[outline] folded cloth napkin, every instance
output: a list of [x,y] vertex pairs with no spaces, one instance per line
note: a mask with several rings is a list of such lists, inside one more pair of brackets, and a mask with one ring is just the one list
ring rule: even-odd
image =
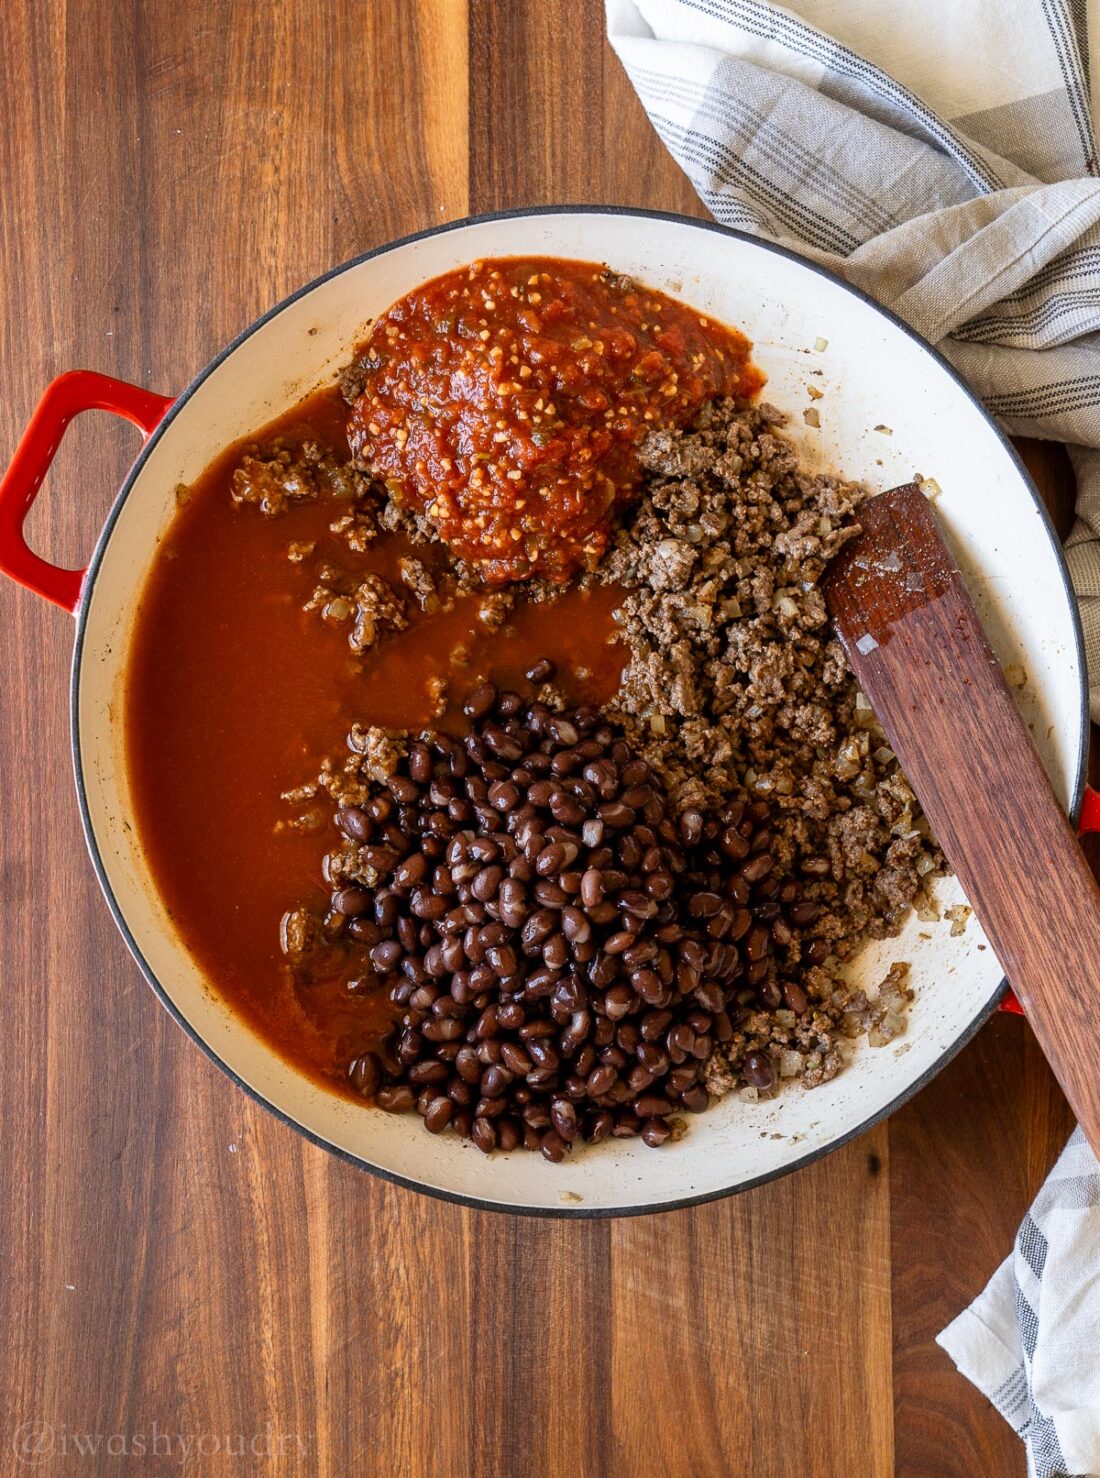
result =
[[1100,1474],[1100,1167],[1078,1128],[1019,1228],[1014,1248],[981,1295],[939,1335],[938,1341],[960,1369],[991,1401],[1027,1444],[1029,1473],[1040,1478]]
[[[897,312],[944,352],[1011,433],[1067,441],[1078,479],[1077,522],[1067,543],[1067,558],[1082,612],[1093,718],[1100,722],[1100,183],[1088,69],[1091,16],[1087,0],[806,0],[784,7],[757,0],[606,0],[609,37],[657,131],[719,222],[781,242],[831,268]],[[1021,1227],[1015,1250],[980,1296],[940,1337],[944,1348],[1023,1436],[1033,1475],[1100,1475],[1100,1165],[1077,1132]]]

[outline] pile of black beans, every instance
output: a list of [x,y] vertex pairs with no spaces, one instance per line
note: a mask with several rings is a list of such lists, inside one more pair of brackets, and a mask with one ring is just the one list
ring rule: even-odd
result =
[[[351,983],[356,990],[386,990],[398,1013],[391,1038],[350,1062],[349,1079],[356,1089],[390,1112],[419,1111],[428,1130],[466,1135],[485,1153],[526,1147],[558,1163],[576,1142],[637,1135],[654,1148],[683,1133],[682,1111],[702,1112],[709,1102],[701,1071],[716,1044],[729,1040],[747,1001],[779,1004],[772,950],[791,937],[800,888],[776,879],[766,803],[736,803],[719,815],[671,814],[667,794],[613,725],[594,707],[562,712],[484,681],[467,694],[465,738],[434,731],[409,740],[407,755],[361,806],[340,808],[335,821],[346,840],[325,862],[332,887],[330,920],[358,945],[364,971]],[[535,683],[553,676],[545,660],[528,674]]]

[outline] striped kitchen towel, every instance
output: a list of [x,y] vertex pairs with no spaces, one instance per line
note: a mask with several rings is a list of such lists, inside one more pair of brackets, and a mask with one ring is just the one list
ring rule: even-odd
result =
[[1014,1249],[979,1297],[937,1339],[963,1374],[981,1389],[1026,1442],[1030,1474],[1043,1478],[1100,1474],[1100,1172],[1095,1158],[1077,1129],[1018,1231]]
[[1082,611],[1093,717],[1100,722],[1100,185],[1088,67],[1091,15],[1087,0],[800,0],[788,8],[753,0],[607,0],[609,37],[656,129],[718,221],[783,243],[832,268],[891,308],[943,351],[1011,433],[1068,441],[1078,480],[1077,522],[1067,543],[1067,557]]
[[[1068,441],[1078,480],[1077,522],[1066,545],[1081,610],[1089,665],[1092,715],[1100,722],[1100,187],[1088,63],[1093,9],[1086,0],[802,0],[785,7],[753,0],[607,0],[609,37],[656,129],[718,221],[783,243],[834,270],[890,307],[942,350],[1011,433]],[[980,1297],[939,1337],[944,1348],[1024,1438],[1033,1475],[1100,1475],[1100,1166],[1077,1131],[1017,1235],[1016,1248]]]

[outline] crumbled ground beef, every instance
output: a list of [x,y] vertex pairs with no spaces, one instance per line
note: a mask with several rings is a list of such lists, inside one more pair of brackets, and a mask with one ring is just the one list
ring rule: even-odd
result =
[[302,609],[308,611],[318,611],[322,619],[334,626],[349,627],[348,643],[360,655],[373,647],[387,633],[404,631],[409,623],[404,598],[377,574],[367,573],[361,577],[350,576],[337,566],[324,564],[318,568],[318,583]]
[[402,556],[398,562],[402,582],[409,590],[422,611],[432,613],[443,608],[438,584],[434,575],[422,561],[412,556]]
[[478,605],[478,618],[485,627],[494,630],[504,625],[515,603],[515,593],[510,590],[495,590],[482,596]]
[[278,440],[261,454],[257,447],[247,449],[232,476],[231,488],[234,502],[240,505],[255,505],[266,516],[279,515],[295,503],[314,500],[323,492],[342,498],[362,498],[370,488],[370,479],[352,464],[310,440],[297,446]]
[[718,402],[705,408],[690,431],[651,433],[640,452],[649,475],[642,495],[627,514],[596,577],[631,589],[617,616],[631,657],[616,703],[635,745],[656,770],[682,809],[712,807],[721,797],[761,796],[775,807],[776,853],[783,870],[804,880],[807,898],[821,908],[798,977],[811,1005],[801,1017],[784,1010],[751,1014],[739,1034],[713,1061],[712,1090],[737,1081],[744,1053],[766,1047],[808,1086],[831,1077],[841,1062],[834,1035],[870,1007],[840,982],[836,967],[867,937],[890,937],[944,860],[830,628],[819,581],[829,560],[857,531],[857,509],[868,492],[857,484],[802,470],[774,409]]
[[379,575],[368,573],[354,592],[355,614],[348,642],[356,652],[362,653],[374,646],[383,634],[404,630],[409,625],[404,602]]
[[329,526],[330,532],[343,540],[350,550],[356,553],[364,553],[371,542],[377,538],[380,531],[377,521],[369,507],[360,506],[343,514]]

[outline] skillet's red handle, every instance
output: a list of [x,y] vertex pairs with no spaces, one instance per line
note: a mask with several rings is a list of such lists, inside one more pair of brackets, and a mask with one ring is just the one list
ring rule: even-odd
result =
[[118,414],[138,426],[147,438],[160,422],[173,399],[92,371],[76,370],[61,375],[48,385],[0,483],[0,572],[71,613],[76,610],[86,570],[63,569],[42,559],[29,548],[22,533],[25,520],[72,418],[83,411],[98,409]]
[[[1078,827],[1078,835],[1082,836],[1100,832],[1100,792],[1086,784]],[[1000,1003],[1000,1010],[1014,1014],[1023,1015],[1023,1011],[1013,991],[1008,987]]]

